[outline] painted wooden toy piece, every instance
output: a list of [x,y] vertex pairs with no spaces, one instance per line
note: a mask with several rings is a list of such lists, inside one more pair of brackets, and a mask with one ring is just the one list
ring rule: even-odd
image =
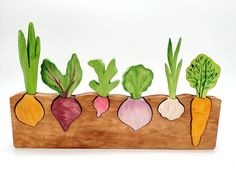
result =
[[18,45],[19,55],[20,61],[24,76],[26,91],[26,92],[16,105],[15,108],[15,113],[18,119],[23,123],[30,126],[36,126],[40,120],[44,117],[44,109],[42,105],[35,97],[37,85],[38,71],[38,66],[40,54],[40,39],[39,37],[35,37],[35,33],[33,23],[29,23],[28,30],[28,37],[27,44],[23,33],[20,29],[18,36]]
[[53,114],[57,119],[61,125],[65,132],[66,131],[67,131],[71,123],[81,115],[82,111],[82,109],[79,103],[72,94],[73,92],[77,87],[80,83],[82,78],[82,72],[79,61],[76,54],[73,54],[70,61],[69,61],[67,65],[66,73],[64,76],[58,69],[54,63],[47,59],[44,60],[42,65],[41,66],[41,74],[43,82],[51,88],[59,93],[59,96],[53,101],[52,105],[51,110]]
[[153,72],[149,69],[146,68],[142,65],[138,65],[136,66],[132,66],[127,70],[123,76],[123,81],[122,83],[125,90],[131,94],[131,97],[124,101],[119,108],[118,112],[118,116],[120,120],[129,126],[134,130],[136,131],[140,129],[146,125],[151,121],[153,112],[150,106],[142,96],[141,97],[142,92],[146,91],[149,86],[151,85],[153,78]]
[[176,99],[176,93],[179,75],[181,70],[182,64],[182,58],[180,61],[177,66],[177,60],[179,52],[181,45],[181,38],[180,38],[175,51],[173,54],[173,52],[171,39],[169,39],[167,57],[168,57],[168,61],[169,67],[166,63],[165,65],[166,77],[167,77],[169,92],[169,97],[160,104],[158,110],[162,116],[170,120],[174,120],[181,117],[181,116],[184,112],[184,107],[179,101],[177,97]]
[[212,104],[210,99],[205,96],[207,96],[207,92],[215,86],[220,75],[221,70],[219,66],[209,57],[204,54],[200,54],[193,60],[188,68],[187,67],[186,73],[186,77],[192,87],[196,89],[197,94],[194,98],[191,105],[191,113],[192,117],[191,128],[192,142],[195,147],[199,145],[202,135],[204,132],[206,128],[210,113]]
[[117,73],[116,62],[113,58],[105,69],[105,65],[101,59],[97,59],[95,60],[90,60],[88,63],[88,65],[92,67],[95,71],[98,76],[98,81],[94,80],[90,81],[89,85],[98,95],[93,101],[93,105],[96,110],[97,114],[97,117],[99,117],[109,109],[110,105],[109,97],[108,96],[111,90],[112,90],[116,87],[117,87],[120,81],[118,80],[111,82],[111,80]]

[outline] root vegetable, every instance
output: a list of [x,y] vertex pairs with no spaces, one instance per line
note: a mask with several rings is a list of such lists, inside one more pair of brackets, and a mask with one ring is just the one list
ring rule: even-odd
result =
[[170,120],[174,120],[178,118],[180,118],[184,111],[184,107],[179,101],[177,98],[175,99],[168,98],[160,104],[158,111],[161,113],[162,117],[164,117]]
[[142,65],[136,65],[138,66],[133,66],[129,68],[125,74],[123,76],[123,83],[122,83],[125,90],[131,94],[131,98],[129,98],[123,102],[119,108],[118,112],[118,116],[120,120],[129,126],[134,130],[136,131],[147,125],[151,120],[152,118],[152,110],[150,106],[141,96],[142,92],[146,91],[149,86],[151,85],[153,78],[153,74],[151,70],[146,68]]
[[40,102],[36,99],[34,95],[31,95],[25,94],[21,100],[20,100],[15,109],[15,112],[16,116],[21,122],[30,126],[36,126],[39,121],[44,117],[44,110]]
[[60,95],[53,101],[52,106],[52,112],[53,114],[59,122],[64,130],[65,131],[67,131],[72,122],[80,116],[82,111],[80,104],[78,102],[72,94],[73,92],[77,87],[81,81],[82,77],[82,72],[79,61],[76,54],[73,54],[71,60],[68,62],[67,67],[66,74],[62,75],[60,71],[58,69],[55,64],[54,64],[47,59],[44,60],[42,65],[41,66],[41,74],[43,82],[51,88],[57,91]]
[[93,103],[95,110],[96,108],[97,113],[97,117],[99,117],[108,110],[110,105],[108,97],[104,97],[98,96],[94,99]]
[[52,105],[52,112],[53,114],[57,119],[60,123],[65,132],[66,131],[67,131],[70,125],[73,121],[79,117],[82,111],[81,107],[77,100],[73,96],[69,98],[65,98],[58,96],[54,101]]
[[26,90],[26,94],[23,97],[17,104],[15,108],[15,112],[16,116],[19,120],[27,125],[32,126],[36,126],[40,120],[44,117],[44,109],[41,104],[35,97],[37,87],[38,69],[38,64],[40,56],[40,39],[39,37],[35,37],[35,33],[33,23],[29,23],[28,30],[28,39],[27,43],[26,43],[25,37],[22,31],[20,30],[18,34],[18,43],[19,57],[22,69],[24,76]]
[[197,96],[192,100],[191,106],[192,119],[191,126],[191,133],[193,146],[196,147],[199,145],[201,138],[206,128],[210,113],[211,109],[211,101],[210,99],[205,96],[207,96],[207,92],[215,86],[220,75],[221,70],[220,69],[219,65],[218,65],[209,57],[203,54],[200,54],[193,60],[188,68],[187,67],[186,73],[186,77],[192,87],[196,89]]
[[117,70],[115,62],[115,59],[112,59],[108,65],[106,70],[105,67],[105,65],[102,60],[98,59],[95,60],[90,60],[88,63],[88,65],[92,67],[95,71],[98,77],[98,81],[92,80],[91,82],[90,80],[89,86],[99,95],[94,99],[93,104],[94,108],[95,108],[97,113],[97,117],[99,117],[109,109],[110,102],[108,96],[111,90],[113,90],[119,84],[119,80],[117,80],[113,82],[111,82],[111,79],[117,74]]
[[175,51],[173,55],[173,52],[171,39],[169,39],[167,57],[168,57],[168,61],[169,67],[166,63],[165,65],[166,77],[167,77],[169,92],[169,97],[160,104],[158,110],[162,116],[170,120],[174,120],[181,117],[181,116],[184,112],[184,107],[179,101],[176,97],[176,93],[178,81],[179,76],[182,65],[182,61],[181,59],[177,66],[177,60],[181,44],[181,38],[180,38]]
[[191,121],[192,128],[191,132],[192,136],[192,140],[193,144],[195,147],[198,146],[199,143],[202,135],[206,128],[207,122],[210,114],[211,106],[211,100],[208,98],[203,98],[205,99],[195,97],[192,102],[191,106],[192,110],[192,123]]
[[134,100],[130,98],[129,98],[120,106],[119,110],[118,115],[121,121],[130,126],[133,130],[137,131],[138,130],[149,123],[151,121],[152,117],[152,109],[151,111],[150,106],[143,97],[137,100]]

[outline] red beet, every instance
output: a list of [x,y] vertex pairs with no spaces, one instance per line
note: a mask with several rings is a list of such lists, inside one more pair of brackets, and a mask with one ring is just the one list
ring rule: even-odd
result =
[[64,98],[60,96],[59,95],[54,101],[52,105],[52,112],[53,114],[57,119],[60,123],[65,132],[66,131],[67,131],[71,123],[80,116],[82,111],[81,107],[79,103],[75,98],[76,97]]
[[93,104],[93,105],[97,112],[97,117],[99,117],[105,112],[108,110],[110,105],[108,97],[104,97],[98,96],[94,99]]

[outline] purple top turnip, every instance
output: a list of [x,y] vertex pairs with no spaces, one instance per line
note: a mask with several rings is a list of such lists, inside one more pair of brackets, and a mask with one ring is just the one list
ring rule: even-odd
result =
[[44,60],[42,65],[41,66],[41,74],[43,82],[51,88],[59,93],[59,96],[53,101],[51,109],[53,114],[57,119],[61,125],[65,132],[66,131],[67,131],[71,123],[80,116],[82,111],[81,107],[79,103],[72,94],[73,92],[77,87],[80,83],[82,78],[82,72],[79,61],[76,54],[73,54],[71,60],[68,62],[67,67],[66,73],[64,76],[60,71],[56,66],[56,65],[47,59]]
[[91,81],[90,81],[89,85],[98,95],[93,101],[93,105],[96,110],[97,114],[97,117],[99,117],[109,109],[110,104],[108,96],[111,90],[115,88],[119,84],[119,80],[118,80],[111,82],[111,80],[117,73],[118,72],[116,66],[115,59],[112,59],[106,69],[102,60],[98,59],[94,60],[90,60],[88,63],[88,65],[92,67],[95,71],[98,77],[98,81],[93,80]]
[[123,76],[123,80],[122,84],[125,90],[131,94],[131,98],[126,99],[122,104],[119,109],[118,112],[118,116],[120,120],[129,126],[134,130],[136,131],[140,129],[146,125],[151,121],[152,117],[152,110],[150,106],[145,99],[141,97],[142,92],[146,91],[149,86],[151,85],[153,78],[153,72],[149,69],[146,68],[142,65],[136,65],[138,66],[133,66],[128,69]]

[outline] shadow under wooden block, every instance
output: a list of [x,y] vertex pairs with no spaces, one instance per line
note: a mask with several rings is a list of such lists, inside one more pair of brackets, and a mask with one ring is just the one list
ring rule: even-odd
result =
[[117,149],[121,148],[134,149],[177,149],[181,150],[204,149],[214,149],[216,144],[217,132],[219,117],[221,101],[214,97],[209,97],[212,102],[212,108],[205,132],[203,133],[199,147],[194,148],[192,144],[190,131],[191,129],[191,118],[190,107],[193,96],[188,94],[179,95],[178,98],[185,108],[185,111],[181,118],[171,121],[161,117],[157,110],[160,103],[167,98],[165,95],[156,95],[144,97],[153,109],[153,117],[151,122],[140,130],[135,131],[120,121],[117,115],[117,111],[122,102],[124,102],[127,96],[119,95],[110,95],[110,109],[99,118],[97,118],[92,103],[97,94],[91,93],[87,93],[75,96],[82,108],[82,115],[72,123],[66,133],[51,112],[51,105],[53,101],[58,95],[56,94],[37,94],[36,96],[43,106],[45,110],[45,117],[40,121],[36,127],[31,127],[20,122],[16,117],[14,111],[16,104],[22,97],[24,93],[20,93],[10,98],[14,143],[15,147],[20,148],[112,148]]

